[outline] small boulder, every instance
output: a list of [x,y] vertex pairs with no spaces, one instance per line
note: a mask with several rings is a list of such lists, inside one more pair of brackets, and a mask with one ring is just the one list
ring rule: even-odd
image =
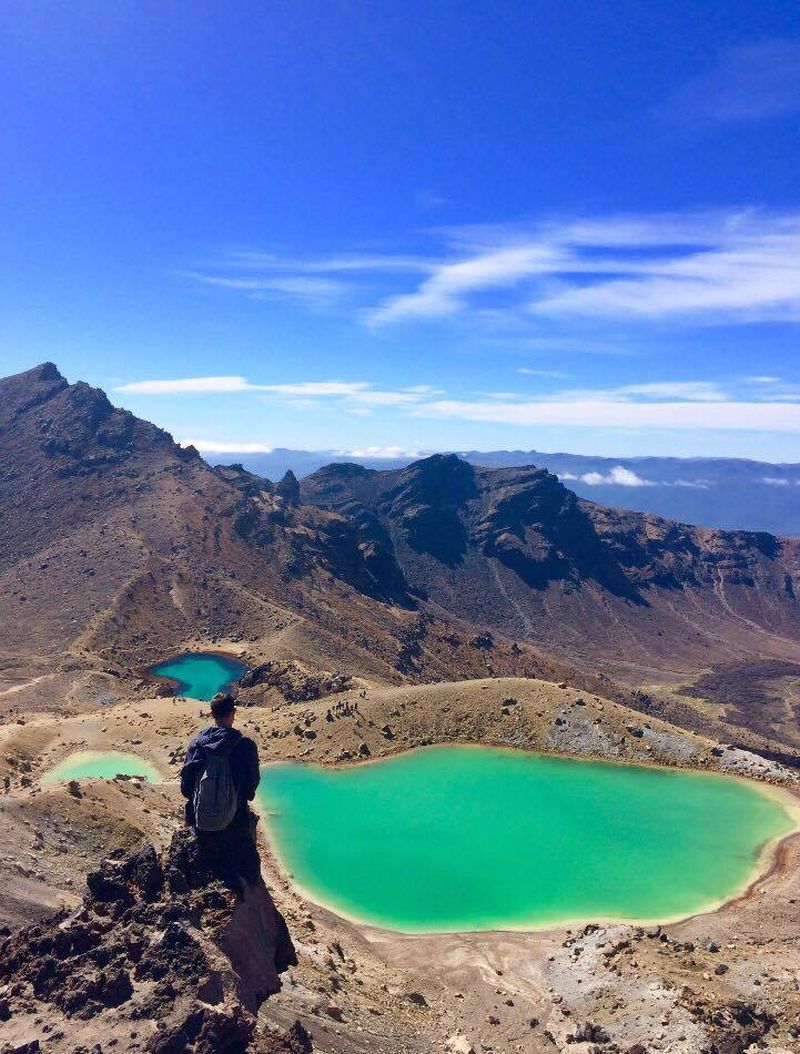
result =
[[449,1054],[475,1054],[474,1048],[469,1042],[466,1036],[457,1033],[450,1036],[446,1041],[446,1049]]

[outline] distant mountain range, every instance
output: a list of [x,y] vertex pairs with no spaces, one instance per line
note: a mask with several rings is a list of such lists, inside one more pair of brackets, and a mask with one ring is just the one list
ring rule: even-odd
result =
[[[383,684],[472,678],[487,674],[487,652],[469,643],[481,629],[413,597],[391,551],[345,515],[299,504],[296,479],[278,488],[238,472],[215,471],[192,450],[181,447],[163,430],[113,406],[103,392],[84,383],[69,384],[51,362],[0,381],[0,675],[24,671],[27,677],[50,675],[54,669],[101,669],[127,679],[141,666],[201,641],[206,647],[245,640],[275,660],[299,662],[311,670],[339,670]],[[613,694],[614,687],[547,657],[532,645],[497,640],[491,651],[491,670],[600,687]]]
[[[454,455],[433,455],[400,469],[377,471],[354,465],[330,465],[298,481],[290,472],[275,484],[240,467],[214,468],[159,428],[112,406],[104,393],[83,383],[69,384],[52,363],[0,381],[0,674],[11,680],[52,677],[55,671],[99,671],[130,683],[138,667],[179,650],[246,641],[249,651],[312,671],[339,671],[384,686],[509,674],[562,682],[646,709],[652,702],[638,687],[699,681],[703,713],[689,701],[663,704],[671,721],[750,734],[794,752],[799,749],[796,695],[800,638],[800,541],[758,532],[713,530],[585,501],[543,467],[479,468]],[[760,686],[733,708],[738,683],[751,677],[754,662],[760,678],[780,685],[780,695]]]
[[[601,669],[617,679],[634,683],[667,676],[681,668],[729,664],[750,652],[795,661],[800,633],[800,542],[759,532],[723,531],[688,526],[647,514],[610,508],[581,499],[545,469],[528,467],[492,469],[475,467],[454,455],[434,455],[402,469],[377,471],[354,465],[330,465],[303,479],[299,486],[301,503],[336,512],[355,523],[361,536],[374,539],[392,555],[411,593],[432,606],[513,639],[535,642],[548,653],[583,669]],[[752,716],[760,731],[796,739],[796,712],[770,713],[767,708]]]
[[[645,457],[637,458],[608,458],[562,453],[514,450],[510,451],[458,451],[458,455],[475,466],[493,468],[536,466],[555,474],[580,496],[613,507],[652,513],[681,522],[722,529],[764,531],[783,536],[800,536],[800,464],[773,464],[742,459]],[[324,451],[311,451],[277,448],[269,453],[226,455],[206,454],[206,460],[215,465],[236,461],[255,474],[277,481],[290,469],[300,479],[331,463],[353,463],[382,471],[406,467],[415,456],[381,458]]]

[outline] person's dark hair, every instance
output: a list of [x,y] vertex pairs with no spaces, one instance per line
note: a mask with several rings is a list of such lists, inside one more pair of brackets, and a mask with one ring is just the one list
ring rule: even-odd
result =
[[211,700],[211,713],[216,718],[220,718],[225,717],[233,713],[236,707],[235,697],[228,693],[219,693]]

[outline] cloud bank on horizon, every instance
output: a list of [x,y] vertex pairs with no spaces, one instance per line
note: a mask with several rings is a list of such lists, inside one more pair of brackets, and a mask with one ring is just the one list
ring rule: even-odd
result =
[[[428,230],[412,252],[405,246],[296,258],[253,250],[229,252],[219,260],[217,270],[190,273],[190,280],[229,295],[288,298],[295,309],[306,308],[346,320],[379,340],[385,331],[404,329],[410,334],[481,332],[487,340],[512,341],[534,353],[549,348],[565,366],[576,351],[612,356],[675,327],[687,338],[701,339],[712,328],[734,331],[770,324],[793,328],[800,323],[800,210],[736,209],[564,217],[501,224],[466,225]],[[517,374],[530,380],[538,390],[452,391],[430,384],[387,388],[371,380],[255,383],[238,376],[131,381],[117,390],[135,395],[216,392],[257,392],[293,409],[314,409],[323,401],[351,415],[368,416],[374,409],[395,410],[407,417],[533,428],[591,429],[687,433],[724,432],[800,433],[800,383],[771,374],[753,374],[721,380],[653,380],[605,386],[566,386],[569,369],[519,365]],[[311,299],[296,296],[293,283],[319,283]]]
[[[660,381],[598,389],[560,389],[533,399],[517,392],[481,392],[479,397],[451,397],[433,386],[418,385],[397,390],[382,390],[369,381],[314,381],[291,383],[254,383],[241,376],[224,376],[132,381],[115,388],[120,394],[149,396],[256,394],[294,408],[315,409],[323,401],[332,401],[344,412],[367,416],[375,410],[393,409],[417,418],[455,418],[472,421],[531,426],[554,425],[582,428],[627,429],[656,428],[699,431],[726,430],[800,432],[800,390],[791,389],[776,377],[745,378],[729,389],[714,381]],[[259,444],[250,442],[236,448],[229,440],[215,446],[208,440],[192,440],[200,450],[255,452]]]

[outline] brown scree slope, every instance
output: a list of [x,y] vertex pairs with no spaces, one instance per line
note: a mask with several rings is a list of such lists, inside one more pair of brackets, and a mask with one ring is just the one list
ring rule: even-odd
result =
[[[50,363],[0,382],[0,689],[9,705],[31,703],[25,685],[41,679],[37,699],[52,680],[99,669],[125,681],[134,669],[187,646],[247,650],[250,661],[297,660],[313,669],[342,670],[378,685],[480,676],[490,672],[563,678],[570,670],[533,649],[498,638],[489,655],[476,639],[476,627],[412,595],[390,547],[342,514],[297,504],[292,486],[240,485],[213,471],[192,449],[182,450],[164,431],[112,406],[104,393],[85,384],[69,384]],[[70,693],[59,680],[59,706]],[[596,679],[582,677],[588,687],[603,687]]]

